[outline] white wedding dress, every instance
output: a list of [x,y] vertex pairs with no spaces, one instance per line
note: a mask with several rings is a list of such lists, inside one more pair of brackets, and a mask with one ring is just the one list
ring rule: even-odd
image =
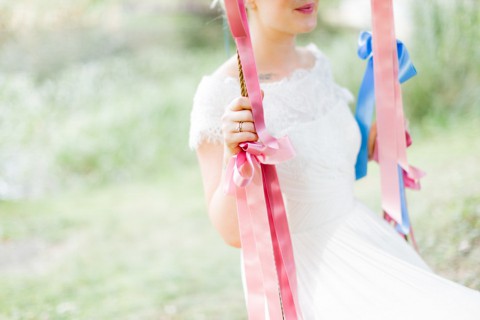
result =
[[[296,152],[295,158],[277,166],[278,173],[287,211],[297,269],[299,297],[303,319],[308,320],[480,320],[480,292],[436,275],[414,249],[378,214],[373,212],[354,196],[354,167],[360,144],[360,131],[348,105],[353,99],[351,93],[334,82],[329,62],[316,45],[310,44],[306,47],[316,55],[316,65],[310,70],[298,69],[289,77],[276,82],[260,84],[265,93],[264,108],[266,125],[271,134],[278,137],[288,135]],[[221,115],[232,99],[240,95],[238,80],[233,78],[221,79],[204,75],[197,89],[191,114],[190,146],[193,150],[203,141],[221,143]],[[242,269],[243,284],[245,289],[244,273]]]

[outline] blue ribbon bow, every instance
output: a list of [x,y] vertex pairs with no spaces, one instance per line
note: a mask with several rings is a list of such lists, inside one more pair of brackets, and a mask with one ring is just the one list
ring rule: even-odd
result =
[[[371,122],[373,115],[375,102],[373,62],[372,33],[364,31],[359,34],[357,54],[362,60],[368,60],[366,69],[362,83],[359,90],[355,113],[355,118],[359,126],[361,134],[361,146],[357,156],[355,167],[356,180],[360,179],[367,175],[368,151],[368,138],[371,126]],[[397,40],[397,46],[399,69],[399,80],[401,84],[416,75],[416,70],[411,61],[408,51],[405,46],[401,41]],[[404,181],[403,178],[403,169],[398,165],[401,204],[402,220],[401,224],[396,223],[396,230],[405,235],[409,233],[410,229],[410,222],[406,202]]]
[[[363,177],[367,174],[368,151],[368,140],[375,103],[374,84],[373,61],[372,33],[365,31],[360,34],[358,41],[358,56],[364,60],[368,60],[366,70],[364,76],[358,95],[355,113],[355,118],[359,126],[361,133],[361,146],[357,158],[355,169],[357,180]],[[399,80],[401,84],[416,75],[416,71],[410,59],[409,53],[404,45],[401,41],[397,40],[397,47],[399,67]]]

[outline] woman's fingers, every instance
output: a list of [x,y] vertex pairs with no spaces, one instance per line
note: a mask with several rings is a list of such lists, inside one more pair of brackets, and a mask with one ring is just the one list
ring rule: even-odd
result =
[[242,132],[232,135],[232,141],[230,142],[237,144],[237,145],[243,142],[254,141],[258,140],[258,135],[257,137],[256,133],[248,132]]
[[228,108],[229,109],[232,111],[248,110],[252,110],[250,100],[246,97],[238,97],[231,102]]
[[[231,154],[237,154],[240,150],[239,144],[243,142],[253,142],[258,141],[258,136],[255,127],[250,100],[246,97],[239,97],[231,101],[222,117],[222,129],[225,145]],[[261,93],[263,100],[264,94],[262,89]]]
[[256,133],[255,127],[253,122],[244,122],[242,121],[240,125],[240,121],[232,121],[234,122],[229,122],[224,124],[221,130],[225,133],[234,134],[244,132],[249,132]]
[[222,132],[225,134],[233,134],[241,132],[251,132],[255,133],[256,132],[254,124],[252,121],[224,121],[222,124]]
[[[249,98],[247,97],[240,97],[233,99],[228,108],[232,111],[248,110],[252,110],[251,104]],[[264,96],[264,92],[265,91],[261,90],[262,99],[263,101]]]
[[242,122],[240,125],[240,122],[234,122],[232,125],[231,132],[234,133],[245,132],[249,132],[256,133],[255,127],[253,122]]
[[239,110],[241,111],[232,112],[227,115],[227,120],[229,120],[235,122],[241,122],[239,121],[248,122],[253,122],[253,116],[251,111],[249,110]]
[[228,148],[232,150],[233,151],[237,148],[240,143],[245,142],[253,142],[258,140],[258,136],[254,133],[250,132],[241,132],[235,134],[227,135],[225,138],[225,142]]

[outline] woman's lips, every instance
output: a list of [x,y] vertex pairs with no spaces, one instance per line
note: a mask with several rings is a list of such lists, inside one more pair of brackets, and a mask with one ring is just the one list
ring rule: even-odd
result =
[[304,14],[311,14],[314,10],[315,6],[314,3],[310,3],[295,9],[297,11]]

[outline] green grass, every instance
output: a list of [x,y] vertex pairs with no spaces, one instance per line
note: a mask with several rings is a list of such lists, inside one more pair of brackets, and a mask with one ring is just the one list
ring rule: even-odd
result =
[[[81,192],[66,192],[55,197],[39,200],[0,203],[0,219],[3,223],[0,249],[23,243],[23,250],[31,249],[35,252],[16,261],[11,258],[0,262],[0,319],[245,319],[238,250],[225,245],[209,221],[205,209],[199,172],[197,166],[188,166],[180,170],[173,170],[157,178],[116,186],[108,185]],[[409,161],[427,172],[420,191],[408,191],[408,199],[413,225],[422,256],[440,275],[480,290],[478,264],[480,260],[480,197],[479,169],[476,160],[480,154],[479,127],[475,121],[464,120],[446,129],[412,129],[414,143],[409,150]],[[378,210],[378,170],[372,162],[368,178],[358,182],[356,187],[357,195],[374,210]]]
[[235,319],[234,313],[241,319],[244,311],[240,279],[239,251],[227,247],[213,230],[204,211],[200,184],[197,170],[187,169],[184,173],[169,177],[168,180],[103,188],[82,193],[68,194],[49,200],[0,204],[0,220],[9,222],[3,225],[2,248],[15,243],[42,241],[44,248],[20,261],[0,261],[0,319]]

